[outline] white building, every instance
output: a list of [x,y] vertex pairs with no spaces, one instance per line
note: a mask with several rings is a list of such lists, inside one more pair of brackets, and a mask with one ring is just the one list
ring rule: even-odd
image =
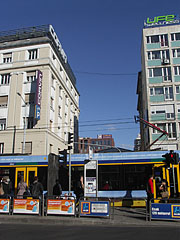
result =
[[[152,145],[150,149],[175,150],[179,150],[180,148],[179,138],[180,134],[180,20],[174,15],[168,15],[166,16],[161,16],[150,19],[148,18],[144,26],[142,40],[141,58],[142,64],[142,70],[139,74],[138,79],[138,86],[137,90],[138,98],[138,106],[139,116],[158,127],[166,131],[169,135],[165,135]],[[154,142],[162,133],[152,128],[147,127],[145,124],[140,124],[141,136],[141,150],[148,150],[147,146]]]
[[[43,25],[45,26],[32,27],[4,32],[0,32],[0,131],[0,153],[6,154],[13,153],[23,153],[24,146],[24,153],[28,153],[34,155],[47,155],[50,153],[58,154],[59,151],[67,148],[68,132],[74,133],[75,140],[78,139],[79,98],[79,94],[76,87],[76,79],[67,61],[67,57],[55,32],[51,25]],[[24,121],[27,122],[24,128]]]

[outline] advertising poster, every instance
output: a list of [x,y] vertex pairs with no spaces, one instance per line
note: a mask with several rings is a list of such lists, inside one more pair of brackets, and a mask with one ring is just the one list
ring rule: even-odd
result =
[[180,221],[180,204],[174,204],[176,203],[170,204],[160,203],[156,204],[152,203],[151,208],[151,219],[169,219],[167,220],[179,219]]
[[47,214],[51,214],[68,215],[74,215],[75,213],[75,201],[73,200],[64,200],[58,199],[50,200],[50,198],[47,202]]
[[0,213],[9,213],[10,199],[0,199]]
[[86,187],[85,185],[86,196],[93,194],[96,194],[96,177],[86,177]]
[[14,199],[13,206],[13,213],[30,214],[39,214],[39,199]]
[[107,201],[84,201],[80,202],[80,216],[109,216],[109,202]]

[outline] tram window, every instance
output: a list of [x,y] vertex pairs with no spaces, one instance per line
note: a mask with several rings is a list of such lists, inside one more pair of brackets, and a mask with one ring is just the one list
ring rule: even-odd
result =
[[96,169],[89,169],[87,170],[86,171],[86,177],[96,177]]

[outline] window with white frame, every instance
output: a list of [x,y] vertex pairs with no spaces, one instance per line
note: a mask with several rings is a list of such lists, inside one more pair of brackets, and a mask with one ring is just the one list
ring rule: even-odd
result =
[[10,76],[11,78],[10,74],[2,74],[1,77],[1,85],[9,85],[10,81]]
[[174,69],[174,75],[180,75],[180,66],[175,66]]
[[180,40],[180,33],[175,33],[171,34],[171,41],[176,41]]
[[29,60],[33,60],[38,58],[38,49],[30,49],[32,50],[28,50],[29,57],[28,58]]
[[159,35],[147,36],[146,40],[147,38],[147,43],[161,43],[161,46],[168,46],[168,35],[166,34],[161,34],[163,35]]
[[173,89],[174,88],[170,87],[166,86],[168,87],[158,87],[150,88],[150,95],[152,96],[163,95],[165,96],[165,100],[173,100]]
[[153,68],[149,69],[149,77],[158,77],[162,76],[164,81],[170,81],[172,79],[171,76],[171,68],[169,67],[165,67],[167,68]]
[[4,119],[0,119],[0,131],[2,131],[6,129],[6,119],[2,118]]
[[0,108],[6,108],[8,104],[8,96],[0,96]]
[[36,71],[31,71],[27,72],[27,82],[32,82],[36,81]]
[[0,154],[3,154],[4,152],[4,143],[0,143]]
[[165,59],[169,59],[169,50],[163,50],[159,51],[150,51],[147,53],[148,59],[149,60]]
[[[169,104],[167,105],[155,105],[151,106],[151,113],[152,115],[165,114],[166,118],[169,119],[174,119],[175,116],[174,111],[174,106],[173,104]],[[159,120],[161,120],[160,118]]]
[[[168,138],[170,139],[172,138],[176,138],[176,124],[174,123],[160,123],[156,124],[153,124],[162,130],[166,131],[168,134]],[[153,129],[153,134],[157,134],[160,133],[157,129]]]
[[180,48],[178,49],[173,49],[172,51],[174,59],[175,58],[179,58],[180,56]]
[[4,53],[3,56],[3,63],[11,63],[12,61],[12,52],[8,53]]

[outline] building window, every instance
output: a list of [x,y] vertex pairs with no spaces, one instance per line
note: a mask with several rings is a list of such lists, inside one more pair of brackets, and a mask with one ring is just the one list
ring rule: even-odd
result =
[[0,143],[0,154],[3,154],[4,152],[4,143]]
[[34,118],[32,117],[28,117],[27,120],[27,129],[33,129],[34,123]]
[[[32,142],[25,142],[25,153],[28,154],[32,154]],[[23,142],[22,144],[22,150],[23,148]]]
[[55,79],[54,75],[52,75],[51,80],[51,85],[54,89],[54,85]]
[[27,72],[27,82],[32,82],[36,81],[36,71],[29,71],[31,72]]
[[180,33],[173,33],[175,34],[171,34],[171,41],[176,41],[180,40]]
[[52,128],[53,122],[54,121],[50,120],[50,129],[52,132]]
[[61,117],[61,106],[58,106],[58,116]]
[[176,86],[176,94],[179,94],[180,92],[180,86]]
[[180,75],[180,66],[175,66],[174,69],[174,75]]
[[0,99],[0,108],[2,108],[7,107],[8,103],[8,96],[1,96]]
[[25,100],[26,104],[34,104],[35,100],[35,94],[33,93],[27,93],[29,94],[25,94]]
[[150,88],[150,95],[152,96],[163,95],[165,96],[165,100],[172,100],[173,98],[173,88],[171,87],[156,87],[154,88]]
[[3,56],[3,63],[8,63],[12,62],[12,53],[4,53]]
[[1,85],[9,85],[10,81],[10,74],[2,74],[1,77]]
[[54,108],[54,100],[51,96],[50,101],[50,109],[53,110]]
[[151,51],[147,53],[148,59],[149,60],[165,59],[169,59],[170,58],[169,55],[169,50],[165,50],[161,51]]
[[0,119],[0,131],[2,131],[6,129],[6,119]]
[[29,58],[28,57],[29,60],[33,60],[38,58],[38,49],[31,49],[33,50],[28,50]]
[[165,68],[157,68],[149,69],[149,77],[163,77],[164,82],[165,81],[168,81],[172,80],[171,75],[171,68],[169,67]]
[[164,46],[168,46],[168,35],[166,34],[162,34],[164,35],[159,35],[147,36],[147,43],[160,43],[162,47]]
[[179,58],[180,56],[180,48],[178,49],[173,49],[172,51],[174,59],[175,58]]

